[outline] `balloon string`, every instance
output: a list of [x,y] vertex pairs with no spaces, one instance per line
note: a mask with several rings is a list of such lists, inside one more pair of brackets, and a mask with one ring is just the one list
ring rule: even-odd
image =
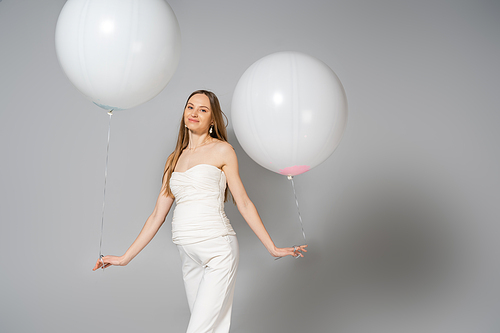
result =
[[109,147],[110,139],[111,119],[113,110],[108,111],[109,119],[108,127],[107,144],[106,156],[105,167],[104,180],[103,201],[102,207],[101,226],[100,240],[99,251],[99,257],[101,261],[103,264],[102,268],[104,269],[104,264],[102,260],[103,255],[102,254],[103,227],[104,223],[105,209],[106,187],[107,179],[108,167]]
[[[299,205],[297,197],[293,179],[293,176],[287,176],[288,180],[292,181],[291,182],[295,200],[296,205],[298,213],[299,220],[301,228],[304,241],[304,244],[307,244],[306,236],[305,233],[301,216]],[[275,260],[278,260],[282,258],[283,257],[277,257],[279,258],[275,258]]]
[[305,233],[301,216],[299,205],[298,201],[294,184],[293,176],[289,176],[287,177],[291,182],[293,191],[297,208],[299,220],[305,244],[307,244],[306,236]]

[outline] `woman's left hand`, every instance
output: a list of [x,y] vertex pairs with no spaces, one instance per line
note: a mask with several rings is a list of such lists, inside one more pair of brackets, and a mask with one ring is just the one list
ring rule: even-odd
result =
[[271,254],[275,257],[284,257],[290,255],[296,258],[300,257],[304,257],[303,253],[308,251],[306,249],[308,245],[299,245],[301,246],[297,246],[285,248],[275,248],[275,249]]

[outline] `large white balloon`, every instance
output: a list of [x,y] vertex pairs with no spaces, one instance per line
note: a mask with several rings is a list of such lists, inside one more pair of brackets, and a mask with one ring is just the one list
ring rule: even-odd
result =
[[163,0],[68,0],[61,11],[57,24],[55,36],[56,51],[62,68],[72,83],[87,97],[97,105],[107,110],[127,109],[148,101],[159,93],[167,84],[173,75],[178,64],[180,55],[180,30],[176,17],[169,5]]
[[316,166],[328,158],[339,144],[347,121],[347,100],[342,84],[334,72],[323,62],[311,56],[296,52],[279,52],[267,56],[252,64],[241,77],[235,89],[232,102],[231,117],[236,137],[247,154],[260,165],[272,171],[285,175],[294,176],[305,172]]

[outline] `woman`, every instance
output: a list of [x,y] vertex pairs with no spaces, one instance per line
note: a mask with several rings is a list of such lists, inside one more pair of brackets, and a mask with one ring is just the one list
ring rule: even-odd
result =
[[215,332],[220,333],[229,331],[234,284],[239,255],[236,236],[224,212],[224,203],[227,199],[226,183],[242,216],[272,256],[277,257],[291,256],[302,257],[307,245],[284,248],[277,248],[265,228],[254,205],[250,200],[239,177],[237,157],[232,147],[228,142],[222,112],[217,97],[211,91],[199,90],[191,94],[186,103],[175,150],[168,158],[165,167],[162,187],[153,212],[147,220],[135,241],[122,256],[105,256],[97,261],[94,270],[108,267],[112,265],[125,266],[150,242],[163,223],[175,199],[176,205],[172,222],[172,231],[173,241],[178,247],[182,262],[183,275],[191,316],[187,333]]

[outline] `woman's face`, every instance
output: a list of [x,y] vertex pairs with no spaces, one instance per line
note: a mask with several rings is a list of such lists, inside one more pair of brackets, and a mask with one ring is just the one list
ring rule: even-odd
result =
[[212,123],[212,111],[210,107],[210,100],[206,95],[202,94],[196,94],[191,97],[188,102],[184,111],[184,121],[189,130],[202,134],[200,133],[208,132],[209,128]]

